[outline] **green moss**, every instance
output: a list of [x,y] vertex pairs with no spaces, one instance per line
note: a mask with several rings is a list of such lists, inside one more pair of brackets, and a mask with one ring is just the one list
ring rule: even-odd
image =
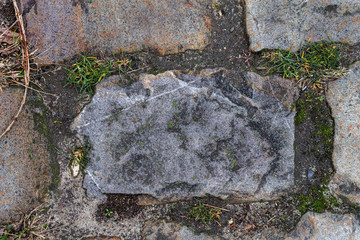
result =
[[235,167],[236,159],[232,161],[229,167],[231,168],[229,169],[233,169]]
[[318,130],[317,133],[319,135],[323,138],[325,144],[328,145],[332,143],[333,130],[330,126],[329,123],[324,123],[326,124],[319,124],[317,130]]
[[34,98],[29,98],[28,103],[28,105],[32,106],[34,108],[40,108],[42,113],[33,112],[33,117],[35,125],[34,129],[47,138],[48,145],[48,149],[50,153],[50,160],[51,180],[51,184],[49,185],[49,189],[50,191],[54,191],[57,196],[57,189],[58,185],[60,182],[60,169],[59,165],[56,160],[56,153],[54,150],[54,144],[50,130],[50,129],[47,124],[48,121],[47,116],[47,109],[45,105],[43,103],[42,98],[40,94],[39,94]]
[[298,100],[296,104],[296,109],[297,113],[295,117],[295,124],[297,124],[297,125],[302,123],[311,117],[314,108],[319,111],[319,106],[321,109],[321,102],[314,96],[315,92],[314,91],[310,91],[308,92],[303,94]]
[[330,210],[338,206],[339,206],[339,204],[336,198],[332,195],[330,193],[327,187],[323,185],[319,186],[316,186],[311,189],[305,194],[298,195],[295,199],[296,199],[298,208],[302,213],[309,211],[319,212],[320,213],[325,211],[326,210]]
[[[299,108],[299,110],[298,108],[297,113],[295,117],[295,124],[298,124],[296,125],[303,123],[307,118],[306,112],[303,108],[303,107]],[[301,104],[300,106],[302,106]]]
[[336,197],[329,192],[328,185],[331,178],[331,174],[325,174],[322,179],[320,184],[312,187],[306,194],[300,194],[295,197],[296,201],[297,208],[303,213],[310,211],[318,212],[320,213],[329,210],[333,210],[340,205]]
[[171,121],[168,121],[167,125],[169,129],[171,129],[175,127],[176,125],[176,123],[175,122],[170,120]]
[[308,90],[300,96],[296,104],[296,108],[297,112],[295,118],[295,125],[307,124],[307,125],[312,127],[305,127],[306,131],[311,131],[311,139],[309,139],[312,144],[315,155],[318,159],[331,159],[333,150],[333,146],[334,128],[329,109],[326,104],[325,98],[323,94],[320,94],[313,90]]

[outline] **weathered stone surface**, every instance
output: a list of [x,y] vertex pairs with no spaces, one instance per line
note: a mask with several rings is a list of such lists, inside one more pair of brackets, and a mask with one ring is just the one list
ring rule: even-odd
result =
[[320,239],[335,240],[343,239],[342,240],[360,240],[360,223],[358,217],[352,214],[338,215],[339,214],[325,213],[321,214],[309,212],[303,216],[294,232],[288,236],[283,239],[288,240],[294,239],[299,240],[316,240]]
[[360,135],[360,61],[351,66],[349,74],[346,77],[330,83],[327,93],[327,98],[332,110],[332,114],[334,118],[335,122],[334,150],[333,155],[333,161],[336,172],[332,182],[332,186],[337,193],[345,196],[355,203],[360,204]]
[[[124,89],[118,86],[119,77],[113,77],[99,86],[91,102],[75,120],[72,126],[83,139],[87,139],[92,146],[91,159],[84,182],[85,187],[89,195],[103,193],[148,194],[162,201],[168,201],[182,199],[209,194],[225,199],[246,200],[275,199],[293,186],[294,153],[294,112],[274,98],[258,90],[252,85],[265,86],[269,78],[262,78],[256,75],[218,70],[213,73],[206,71],[199,75],[187,75],[170,71],[159,75],[143,75],[138,82]],[[280,78],[273,78],[274,86],[282,86],[276,82],[287,81]],[[282,88],[283,95],[288,95],[288,89]],[[254,82],[251,76],[257,76]]]
[[[26,107],[20,115],[10,132],[0,140],[0,222],[4,222],[15,218],[18,213],[29,211],[43,197],[44,189],[49,185],[49,153],[47,149],[46,139],[39,134],[34,128],[34,121],[31,114]],[[0,131],[2,132],[8,125],[17,111],[21,101],[23,93],[22,89],[5,89],[0,94]]]
[[47,64],[72,57],[77,53],[84,51],[118,52],[123,51],[131,52],[149,48],[157,51],[161,54],[168,54],[182,52],[189,49],[203,49],[207,44],[210,31],[210,20],[206,15],[206,1],[179,1],[155,0],[151,1],[143,0],[129,0],[125,1],[113,0],[101,0],[83,1],[65,0],[61,1],[51,0],[21,0],[23,12],[27,23],[27,33],[32,46],[37,49],[40,54],[36,58],[38,62]]
[[147,222],[144,227],[142,237],[146,240],[153,240],[155,239],[160,240],[164,239],[169,240],[217,240],[224,239],[216,236],[210,236],[204,233],[196,234],[186,227],[175,223],[168,223],[164,221],[158,221],[156,222]]
[[296,50],[310,39],[313,41],[328,40],[328,35],[333,41],[354,44],[359,42],[360,36],[360,5],[358,1],[348,0],[269,0],[265,1],[259,0],[246,0],[246,19],[247,29],[250,41],[250,49],[254,51],[259,51],[263,49],[277,49],[275,48],[290,49],[292,45],[294,50]]

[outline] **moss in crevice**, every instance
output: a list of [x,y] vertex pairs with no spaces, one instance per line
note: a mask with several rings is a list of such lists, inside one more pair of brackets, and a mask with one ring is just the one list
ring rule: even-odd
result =
[[58,185],[60,181],[60,168],[58,163],[56,160],[56,153],[54,150],[54,141],[51,134],[50,129],[48,126],[47,109],[43,103],[41,95],[37,94],[36,96],[31,96],[28,101],[28,105],[32,106],[34,108],[42,109],[38,112],[33,111],[33,116],[35,127],[34,125],[35,130],[47,138],[48,148],[50,155],[50,162],[49,162],[51,174],[51,182],[49,186],[49,190],[56,192]]
[[330,109],[327,103],[324,93],[320,93],[312,89],[307,89],[301,93],[299,98],[296,103],[295,130],[295,182],[299,191],[306,193],[316,185],[320,185],[322,180],[326,175],[334,173],[332,159],[334,136],[334,122],[332,118]]
[[334,138],[334,121],[331,115],[331,111],[326,101],[324,93],[319,93],[312,89],[309,89],[302,92],[296,104],[297,113],[295,117],[295,180],[300,191],[293,196],[296,208],[303,214],[308,211],[323,212],[327,210],[336,212],[341,211],[356,211],[353,207],[333,195],[328,187],[329,182],[331,177],[334,173],[332,158]]
[[314,186],[310,189],[304,194],[300,194],[295,196],[297,208],[298,208],[300,212],[304,214],[308,211],[312,211],[320,213],[324,212],[326,210],[333,210],[340,205],[336,197],[332,195],[327,186],[328,186],[330,179],[330,175],[325,174],[320,184]]
[[323,152],[326,152],[326,157],[331,158],[333,149],[334,127],[334,122],[331,116],[330,108],[329,108],[325,99],[324,94],[320,94],[313,90],[308,90],[302,94],[302,95],[298,100],[296,105],[297,113],[295,117],[295,123],[297,126],[302,124],[306,121],[310,121],[314,127],[311,131],[311,137],[313,143],[321,144],[324,148]]
[[300,125],[308,121],[313,125],[313,129],[311,129],[310,139],[310,143],[312,147],[312,150],[317,158],[324,161],[327,160],[331,160],[333,149],[334,127],[333,119],[331,117],[330,110],[328,107],[323,94],[320,94],[313,90],[308,90],[302,94],[302,95],[298,100],[296,105],[297,111],[295,118],[295,124]]

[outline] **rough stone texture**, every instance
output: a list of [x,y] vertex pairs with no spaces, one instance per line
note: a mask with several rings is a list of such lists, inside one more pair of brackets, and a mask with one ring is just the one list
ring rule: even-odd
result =
[[27,33],[32,46],[40,53],[36,59],[40,63],[47,64],[69,58],[82,51],[100,51],[109,53],[122,51],[131,52],[149,48],[157,51],[161,54],[168,54],[182,52],[189,49],[203,49],[207,44],[210,31],[210,20],[206,14],[206,1],[191,1],[143,0],[129,0],[125,1],[113,0],[101,0],[83,1],[65,0],[61,1],[51,0],[21,0],[22,8],[27,24]]
[[[121,79],[116,76],[98,86],[92,101],[75,120],[72,127],[82,139],[87,139],[92,146],[91,159],[84,182],[88,195],[100,197],[102,193],[148,194],[162,201],[170,201],[208,194],[230,200],[246,200],[275,199],[293,187],[294,151],[294,112],[274,98],[256,89],[255,85],[261,88],[271,78],[262,78],[254,74],[230,72],[221,69],[204,71],[200,75],[182,74],[170,71],[157,75],[142,75],[139,81],[124,89],[116,85]],[[287,80],[272,77],[274,88],[267,89],[275,94],[282,92],[285,97],[293,88],[289,85],[281,91],[275,89]]]
[[196,234],[186,227],[175,223],[168,223],[164,221],[159,221],[155,222],[147,222],[144,227],[143,232],[143,240],[152,240],[156,239],[159,240],[163,239],[170,240],[220,240],[224,238],[222,238],[215,236],[210,236],[206,234],[202,233],[200,234]]
[[303,216],[297,227],[293,233],[286,237],[281,239],[289,240],[293,239],[300,240],[316,240],[320,239],[333,240],[360,240],[360,224],[359,220],[356,216],[352,214],[338,215],[339,214],[325,213],[321,214],[309,212]]
[[360,6],[359,1],[349,0],[269,0],[265,1],[261,0],[246,0],[246,18],[247,30],[250,41],[250,49],[254,51],[259,51],[266,48],[273,49],[281,48],[289,50],[293,44],[293,50],[296,50],[310,39],[314,42],[322,40],[328,40],[327,33],[333,41],[354,44],[359,42],[360,36]]
[[343,195],[355,203],[360,204],[360,135],[360,61],[351,66],[349,74],[344,78],[330,83],[327,93],[327,98],[332,110],[332,114],[334,118],[335,122],[334,150],[333,155],[333,161],[336,173],[331,184],[333,187],[336,193]]
[[[10,132],[0,140],[0,222],[4,222],[16,218],[16,215],[22,211],[29,211],[43,197],[44,189],[49,185],[49,166],[48,162],[50,157],[47,148],[46,140],[35,130],[32,115],[26,107],[20,115]],[[20,89],[5,89],[0,94],[0,131],[2,132],[8,125],[18,109],[24,91]]]

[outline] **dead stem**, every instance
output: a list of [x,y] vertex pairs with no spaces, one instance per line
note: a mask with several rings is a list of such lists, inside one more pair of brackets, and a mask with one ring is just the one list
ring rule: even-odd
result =
[[[59,98],[59,96],[51,93],[46,92],[39,90],[33,88],[28,86],[28,89],[30,89],[39,93],[42,94],[53,96],[57,98]],[[16,81],[10,80],[10,81],[16,85],[19,85],[25,87],[25,85],[21,83]]]
[[12,121],[2,134],[0,135],[0,139],[8,132],[9,132],[11,128],[19,116],[21,112],[26,100],[29,83],[30,75],[30,70],[29,55],[27,46],[27,42],[24,25],[22,16],[19,10],[16,0],[12,0],[15,12],[16,17],[19,25],[20,34],[22,41],[22,55],[23,59],[22,63],[24,70],[24,74],[25,88],[21,104],[16,115],[14,117]]

